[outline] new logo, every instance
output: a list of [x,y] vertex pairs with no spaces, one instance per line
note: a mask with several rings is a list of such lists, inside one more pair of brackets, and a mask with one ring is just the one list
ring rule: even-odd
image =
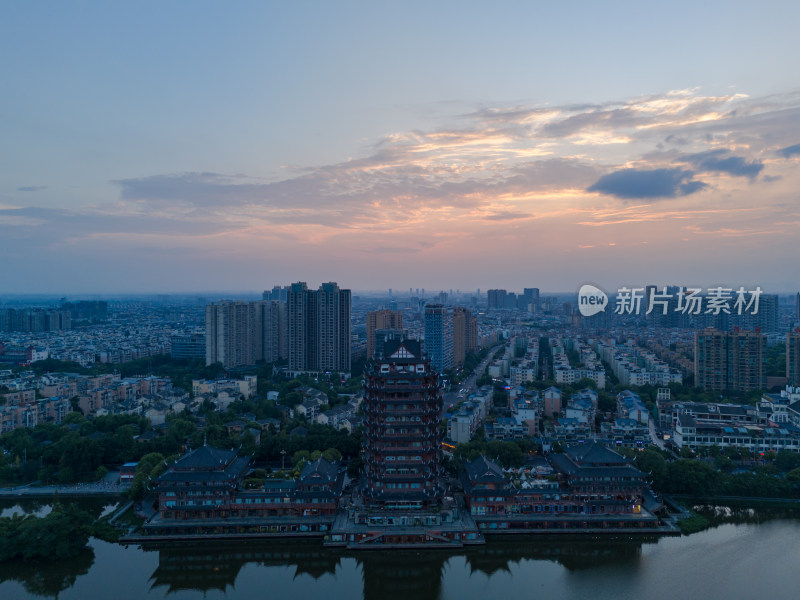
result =
[[608,297],[604,291],[590,284],[584,284],[580,289],[578,295],[578,306],[580,314],[585,317],[589,317],[605,310],[608,304]]

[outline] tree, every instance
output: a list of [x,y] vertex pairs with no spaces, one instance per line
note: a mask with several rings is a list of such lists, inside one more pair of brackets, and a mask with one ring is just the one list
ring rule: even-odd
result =
[[598,393],[598,409],[605,411],[616,411],[616,400],[615,396],[605,391],[601,390]]
[[786,479],[791,482],[793,486],[797,489],[800,485],[800,467],[799,467],[792,470],[786,475]]
[[657,489],[663,489],[666,482],[667,470],[667,462],[661,451],[657,448],[653,446],[649,446],[642,452],[638,454],[635,460],[636,467],[640,470],[649,474],[653,485]]
[[61,560],[74,556],[85,550],[91,532],[92,518],[88,513],[80,510],[73,504],[65,506],[56,504],[50,514],[41,518],[30,515],[24,517],[16,516],[8,518],[0,518],[0,562],[20,558],[27,560],[37,559],[42,560],[54,559]]
[[665,483],[663,491],[667,492],[697,496],[711,495],[716,493],[722,480],[722,476],[708,464],[694,460],[679,460],[668,464]]
[[196,430],[195,424],[191,421],[183,417],[179,417],[171,420],[169,423],[168,435],[172,436],[177,441],[182,441],[192,436]]
[[66,425],[73,424],[81,424],[87,421],[81,412],[70,412],[62,419],[62,424]]
[[94,472],[100,465],[102,454],[100,445],[94,440],[71,435],[60,440],[56,445],[56,449],[60,454],[59,463],[59,479],[63,482],[69,482]]
[[480,387],[493,384],[492,383],[492,378],[486,373],[483,374],[483,375],[476,379],[476,386]]
[[734,446],[726,446],[723,451],[726,456],[732,460],[740,460],[743,456],[745,457],[749,456],[749,451],[745,448],[740,449]]
[[279,403],[284,406],[293,407],[303,402],[303,396],[298,392],[293,391],[288,393],[279,400]]
[[716,468],[721,471],[727,471],[732,468],[733,464],[732,460],[728,456],[721,454],[714,458],[714,463]]
[[776,455],[774,463],[779,470],[784,472],[788,472],[800,467],[800,454],[786,449],[779,451]]
[[504,467],[519,467],[523,465],[525,461],[524,454],[518,445],[512,442],[494,441],[486,443],[486,455],[488,458],[495,459]]
[[354,478],[358,476],[361,468],[364,463],[362,456],[356,456],[351,458],[348,464],[347,471],[348,475],[352,478]]
[[151,479],[158,477],[166,468],[163,455],[159,453],[149,453],[141,458],[137,465],[129,493],[134,501],[141,501],[150,489]]
[[342,455],[340,451],[334,448],[328,448],[321,454],[322,458],[330,462],[337,462],[342,459]]
[[301,470],[306,462],[311,462],[312,458],[311,452],[307,450],[301,450],[294,453],[292,457],[292,463],[297,470]]
[[239,456],[249,456],[255,453],[256,448],[255,439],[253,434],[250,429],[246,429],[241,438],[241,446],[239,450]]

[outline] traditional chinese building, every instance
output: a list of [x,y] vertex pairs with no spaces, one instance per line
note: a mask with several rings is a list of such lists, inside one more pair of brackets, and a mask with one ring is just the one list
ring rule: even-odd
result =
[[418,340],[387,340],[383,354],[368,363],[365,374],[365,486],[363,492],[366,503],[371,506],[388,509],[424,509],[437,504],[443,495],[443,487],[441,479],[440,450],[443,435],[440,431],[440,398],[437,374],[423,355]]
[[[265,506],[267,516],[335,516],[338,508],[338,501],[341,496],[345,473],[339,468],[339,464],[330,462],[320,456],[316,461],[306,464],[296,481],[283,482],[289,484],[294,484],[288,492],[280,491],[276,494],[271,492],[269,480],[265,486],[264,493],[260,492],[241,493],[239,502],[246,502],[248,497],[252,497],[254,501],[262,496],[272,496],[270,506]],[[277,481],[274,488],[281,488],[283,484]]]
[[329,530],[337,514],[345,473],[338,465],[321,458],[305,465],[297,479],[267,479],[263,487],[242,490],[241,485],[249,468],[249,458],[237,456],[236,452],[204,446],[187,454],[170,467],[155,483],[158,494],[159,514],[145,525],[145,530],[156,535],[214,534],[218,535],[250,533],[269,536],[285,534],[320,535]]
[[249,457],[239,457],[236,451],[219,449],[204,445],[184,455],[168,468],[154,483],[158,498],[158,506],[161,517],[168,519],[216,519],[229,517],[231,509],[231,502],[241,483],[248,469]]
[[596,530],[645,529],[649,531],[657,528],[659,519],[643,507],[648,496],[644,475],[618,454],[598,444],[591,443],[567,448],[564,454],[549,455],[549,466],[506,473],[495,463],[482,456],[467,464],[460,475],[470,513],[481,530],[504,530],[508,532],[535,530],[589,529]]
[[598,512],[611,513],[638,512],[641,507],[646,486],[645,475],[631,464],[621,455],[597,443],[568,446],[563,453],[550,455],[550,462],[564,479],[576,499],[586,504],[588,511],[593,514]]

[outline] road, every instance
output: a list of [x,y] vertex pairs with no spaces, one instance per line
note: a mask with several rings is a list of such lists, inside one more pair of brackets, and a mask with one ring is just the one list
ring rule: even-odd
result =
[[[464,398],[475,391],[477,377],[483,374],[488,364],[492,359],[495,352],[504,344],[498,344],[490,350],[485,359],[476,367],[471,375],[459,386],[459,390],[465,390]],[[445,392],[443,395],[443,404],[441,414],[442,420],[451,407],[459,401],[458,392]]]
[[652,443],[662,450],[666,449],[664,441],[657,435],[655,429],[654,421],[651,417],[649,420],[649,430]]

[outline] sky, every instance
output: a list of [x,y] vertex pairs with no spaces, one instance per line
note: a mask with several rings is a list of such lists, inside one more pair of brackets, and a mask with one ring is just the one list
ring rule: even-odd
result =
[[0,2],[0,294],[111,294],[259,290],[296,281],[332,281],[356,290],[536,288],[569,293],[588,281],[610,290],[625,285],[757,286],[780,293],[800,290],[800,168],[800,59],[796,39],[799,2],[301,2],[76,2]]

